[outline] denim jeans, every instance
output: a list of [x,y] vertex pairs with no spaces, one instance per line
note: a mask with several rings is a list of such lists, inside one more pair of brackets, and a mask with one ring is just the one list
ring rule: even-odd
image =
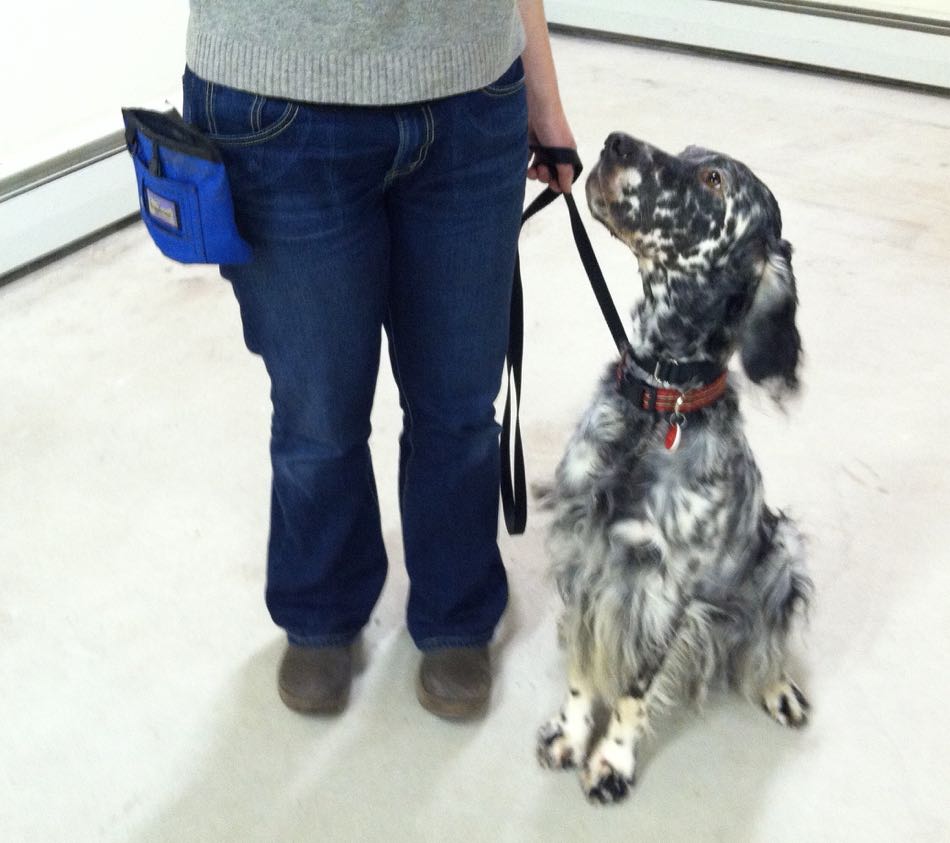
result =
[[184,79],[185,118],[218,143],[228,172],[239,230],[254,248],[250,265],[221,266],[239,301],[246,345],[264,361],[271,383],[273,476],[266,601],[272,617],[296,644],[327,645],[350,642],[367,622],[384,584],[387,565],[368,439],[383,329],[403,414],[398,483],[404,550],[410,585],[406,624],[420,649],[484,644],[490,639],[508,600],[507,581],[498,548],[499,429],[494,412],[506,348],[511,287],[528,154],[523,72],[519,60],[494,84],[476,91],[426,103],[380,108],[317,105],[271,99],[206,82],[187,70]]

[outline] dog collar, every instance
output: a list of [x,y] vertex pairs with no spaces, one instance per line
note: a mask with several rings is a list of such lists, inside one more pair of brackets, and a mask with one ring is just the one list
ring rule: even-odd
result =
[[700,387],[685,392],[674,388],[657,387],[635,377],[623,369],[622,364],[618,369],[618,391],[642,410],[660,413],[675,411],[681,413],[686,413],[707,407],[716,402],[725,392],[729,373],[724,371],[712,382]]
[[665,384],[685,384],[696,380],[706,383],[712,383],[723,371],[718,364],[712,361],[698,361],[682,362],[671,359],[659,357],[642,357],[634,354],[628,345],[623,351],[624,363],[629,360],[645,374],[651,374],[654,379]]
[[[708,407],[720,399],[726,391],[728,380],[728,372],[715,367],[718,374],[712,381],[690,390],[684,390],[656,386],[636,376],[627,365],[627,354],[618,363],[616,374],[618,392],[640,409],[658,414],[669,413],[669,425],[664,441],[666,449],[672,451],[678,447],[682,430],[686,425],[685,414]],[[632,358],[637,367],[642,369],[636,359]],[[708,366],[704,363],[685,365]]]

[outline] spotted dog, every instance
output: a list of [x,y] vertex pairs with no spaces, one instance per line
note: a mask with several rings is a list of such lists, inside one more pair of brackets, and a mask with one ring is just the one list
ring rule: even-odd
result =
[[[727,363],[736,350],[750,380],[767,388],[777,400],[797,389],[801,344],[795,321],[797,297],[789,243],[782,239],[780,210],[771,192],[746,166],[726,156],[693,147],[675,157],[619,132],[610,135],[585,187],[592,215],[635,252],[645,294],[633,309],[630,346],[619,365],[611,365],[567,447],[546,502],[553,512],[548,541],[554,578],[564,605],[558,632],[567,656],[569,693],[560,712],[539,730],[538,756],[544,767],[579,767],[583,790],[593,802],[622,800],[635,780],[636,749],[655,713],[676,703],[701,701],[712,684],[724,681],[760,705],[783,726],[805,724],[809,704],[786,670],[787,643],[794,620],[805,610],[812,586],[805,570],[801,537],[791,519],[765,505],[761,476],[743,432],[736,392],[728,380]],[[594,730],[598,702],[610,711],[605,730]]]

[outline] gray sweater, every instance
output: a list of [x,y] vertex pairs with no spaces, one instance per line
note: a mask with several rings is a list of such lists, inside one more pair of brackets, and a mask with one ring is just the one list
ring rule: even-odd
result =
[[186,52],[191,71],[208,80],[266,96],[322,103],[381,105],[429,100],[479,88],[498,78],[523,50],[525,37],[515,0],[191,0]]

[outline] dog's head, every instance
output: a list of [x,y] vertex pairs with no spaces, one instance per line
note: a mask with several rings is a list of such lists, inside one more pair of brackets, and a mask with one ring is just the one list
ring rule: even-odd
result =
[[647,299],[672,316],[660,330],[680,333],[678,353],[699,351],[726,358],[738,345],[746,372],[755,383],[767,382],[788,390],[796,388],[801,339],[794,321],[798,302],[791,264],[791,245],[781,237],[781,214],[773,194],[745,165],[724,155],[691,146],[675,157],[620,132],[609,135],[601,155],[587,180],[587,197],[592,214],[637,255]]

